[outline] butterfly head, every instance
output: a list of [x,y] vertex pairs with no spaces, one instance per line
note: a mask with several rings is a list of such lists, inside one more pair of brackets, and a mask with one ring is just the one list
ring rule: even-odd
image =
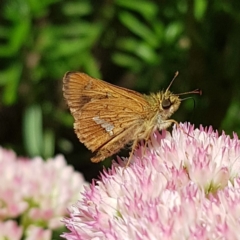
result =
[[187,98],[182,99],[179,97],[180,95],[193,94],[197,94],[201,95],[202,94],[201,90],[197,89],[189,92],[186,92],[178,94],[174,94],[171,92],[169,90],[172,84],[178,75],[179,73],[177,70],[174,77],[165,91],[160,95],[162,96],[160,101],[161,105],[162,106],[160,106],[163,112],[165,112],[165,113],[166,119],[172,115],[179,107],[181,103],[181,101],[185,100]]
[[161,115],[163,119],[168,119],[179,107],[181,103],[181,100],[178,95],[173,94],[173,93],[168,90],[164,92],[162,92],[160,99],[160,109]]

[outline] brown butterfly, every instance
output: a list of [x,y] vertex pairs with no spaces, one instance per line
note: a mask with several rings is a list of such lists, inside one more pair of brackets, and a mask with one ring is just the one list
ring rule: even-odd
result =
[[169,118],[179,107],[182,99],[179,98],[179,95],[191,93],[201,94],[201,91],[197,89],[190,92],[179,94],[174,94],[169,91],[170,86],[178,74],[178,71],[166,90],[148,95],[144,95],[137,92],[108,83],[98,79],[93,78],[84,73],[74,72],[67,72],[63,79],[63,93],[75,121],[74,126],[75,131],[80,141],[89,149],[96,154],[90,161],[95,162],[103,161],[106,158],[116,153],[128,143],[132,142],[132,149],[128,163],[138,142],[141,140],[147,141],[152,133],[157,129],[161,130],[167,128],[173,123],[178,123],[174,120]]

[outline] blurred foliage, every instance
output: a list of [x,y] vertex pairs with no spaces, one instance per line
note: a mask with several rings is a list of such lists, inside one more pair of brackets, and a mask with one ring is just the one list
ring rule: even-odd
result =
[[65,154],[67,159],[91,179],[99,171],[89,160],[91,154],[78,141],[73,131],[72,125],[73,121],[62,96],[62,78],[66,71],[76,70],[85,72],[92,76],[145,93],[166,88],[176,71],[180,70],[180,75],[172,87],[173,92],[183,92],[198,88],[203,89],[203,97],[195,97],[196,106],[194,110],[192,101],[186,101],[174,117],[179,121],[190,121],[196,124],[211,125],[219,130],[223,129],[228,133],[234,131],[240,134],[240,96],[239,92],[240,86],[239,76],[240,68],[240,2],[236,0],[177,0],[173,1],[155,0],[140,0],[136,1],[122,0],[109,1],[73,0],[69,1],[57,0],[6,0],[0,2],[0,144],[12,148],[20,154],[33,156],[40,155],[46,158],[60,152]]

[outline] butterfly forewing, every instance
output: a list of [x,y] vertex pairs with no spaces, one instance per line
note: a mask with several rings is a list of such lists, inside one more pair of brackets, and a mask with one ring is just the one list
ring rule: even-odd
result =
[[[83,107],[81,111],[81,115],[79,118],[79,123],[74,123],[79,125],[75,128],[79,131],[79,135],[80,141],[86,142],[86,146],[93,151],[95,151],[105,143],[105,142],[119,134],[130,126],[133,125],[141,123],[142,120],[140,115],[130,109],[119,105],[119,100],[115,99],[111,99],[110,104],[108,100],[103,99],[90,102]],[[130,100],[126,99],[124,104],[131,104]]]
[[67,73],[64,78],[63,92],[75,120],[74,127],[76,133],[79,139],[87,148],[96,153],[96,157],[91,160],[95,162],[100,161],[115,153],[127,143],[136,138],[137,130],[136,126],[143,123],[149,106],[148,103],[141,94],[134,91],[118,87],[100,80],[92,78],[83,73]]

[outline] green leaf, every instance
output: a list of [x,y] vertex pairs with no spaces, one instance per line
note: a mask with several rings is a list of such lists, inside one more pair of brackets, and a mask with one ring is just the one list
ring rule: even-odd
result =
[[117,45],[120,49],[131,52],[132,53],[139,57],[146,62],[151,63],[156,63],[158,58],[158,57],[155,53],[155,49],[153,49],[150,45],[145,42],[132,38],[126,38],[124,39],[120,39],[117,43]]
[[0,85],[4,86],[3,93],[1,97],[4,104],[6,105],[10,105],[16,102],[17,98],[18,87],[19,85],[20,79],[22,72],[22,65],[19,63],[14,63],[16,64],[12,64],[11,67],[8,68],[0,73]]
[[16,0],[12,1],[5,1],[8,3],[1,9],[2,11],[2,15],[8,20],[15,23],[20,22],[24,19],[29,17],[30,11],[28,1],[24,0]]
[[[97,41],[98,40],[101,33],[103,27],[101,23],[97,23],[99,24],[91,24],[83,25],[86,27],[84,33],[82,28],[81,30],[83,34],[78,34],[81,35],[73,38],[65,39],[66,38],[55,39],[58,43],[56,46],[55,42],[53,47],[50,43],[54,44],[52,43],[54,42],[49,42],[49,46],[47,47],[51,48],[51,52],[47,48],[48,53],[47,57],[51,58],[68,57],[73,55],[77,56],[76,55],[78,52],[82,54],[82,52],[86,52],[87,49],[91,49],[91,48]],[[79,28],[81,28],[82,27],[80,25]],[[91,29],[91,31],[88,30]]]
[[173,22],[167,26],[165,32],[165,39],[166,43],[170,44],[178,40],[183,31],[184,27],[181,22]]
[[48,129],[44,131],[43,140],[43,157],[46,159],[52,157],[54,153],[55,147],[55,139],[54,132],[52,130]]
[[29,19],[25,18],[27,19],[23,19],[17,23],[15,25],[12,29],[11,33],[9,35],[8,43],[6,44],[1,44],[0,47],[0,56],[5,57],[13,56],[13,55],[17,54],[20,48],[24,45],[29,34],[30,28],[30,24]]
[[141,70],[142,62],[135,57],[131,56],[131,55],[118,52],[117,52],[112,55],[112,60],[117,64],[120,66],[129,68],[132,71],[137,72]]
[[84,54],[85,58],[84,56],[83,66],[87,73],[88,73],[92,76],[96,78],[101,78],[101,75],[99,71],[99,67],[96,60],[93,55],[89,54],[90,53],[86,53]]
[[57,59],[61,57],[68,57],[72,55],[76,55],[77,52],[80,52],[84,50],[89,48],[89,44],[90,44],[87,38],[83,39],[81,41],[77,39],[65,40],[59,40],[57,46],[50,51],[52,52],[49,52],[48,58],[53,59]]
[[150,20],[151,20],[155,18],[158,12],[158,8],[156,4],[150,1],[140,0],[137,1],[137,3],[136,5],[136,1],[122,0],[116,0],[116,4],[120,6],[124,7],[137,12],[141,14],[141,15],[145,17],[145,19]]
[[194,15],[197,20],[201,20],[204,16],[207,8],[208,3],[207,0],[194,0]]
[[157,47],[158,45],[159,40],[158,39],[154,32],[146,25],[141,21],[134,16],[134,15],[124,11],[122,11],[119,15],[120,21],[131,31],[135,34],[140,37],[153,47]]
[[66,2],[63,6],[62,10],[64,14],[68,16],[72,16],[76,15],[77,17],[81,16],[88,15],[92,12],[92,7],[90,3],[91,2],[84,1],[78,2]]
[[42,118],[42,111],[39,105],[33,105],[28,107],[27,108],[23,117],[23,135],[25,148],[29,156],[33,157],[34,156],[40,155],[42,154],[43,146],[43,139]]

